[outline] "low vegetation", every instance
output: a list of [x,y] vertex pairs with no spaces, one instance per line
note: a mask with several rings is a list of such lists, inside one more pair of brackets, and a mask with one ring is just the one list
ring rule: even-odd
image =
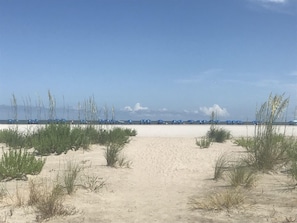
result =
[[33,154],[25,150],[21,149],[11,149],[7,151],[4,151],[0,161],[0,180],[24,179],[25,178],[26,180],[26,175],[30,174],[31,175],[35,175],[40,173],[45,163],[45,159],[40,158],[36,158]]
[[230,139],[231,135],[229,131],[222,128],[219,128],[213,125],[212,125],[207,133],[206,137],[212,142],[215,142],[222,143],[229,139]]
[[218,180],[223,178],[223,174],[229,169],[229,160],[227,159],[227,155],[225,154],[223,154],[219,156],[215,162],[214,173],[214,177],[213,179],[217,181]]
[[[6,181],[14,179],[21,180],[28,180],[27,175],[36,175],[40,173],[46,161],[42,156],[66,154],[69,150],[76,150],[81,149],[88,150],[91,144],[99,144],[106,147],[106,151],[105,156],[107,161],[107,165],[114,167],[129,167],[131,162],[126,159],[122,152],[125,145],[130,142],[130,137],[138,134],[135,130],[99,125],[94,125],[98,120],[98,110],[94,102],[94,98],[91,98],[82,105],[79,104],[79,120],[81,120],[81,111],[85,116],[85,120],[84,125],[73,125],[64,121],[56,121],[56,102],[54,97],[48,91],[49,102],[48,115],[49,123],[44,126],[40,126],[34,130],[28,128],[25,132],[19,131],[18,125],[11,125],[9,129],[0,130],[0,143],[5,143],[8,149],[3,150],[0,162],[0,181]],[[37,221],[39,222],[55,216],[64,215],[68,215],[76,213],[76,208],[65,205],[65,195],[72,195],[79,188],[93,192],[97,192],[105,185],[105,181],[97,175],[90,176],[83,174],[84,167],[73,161],[68,161],[65,166],[64,170],[59,173],[55,181],[46,182],[37,178],[29,178],[29,191],[28,198],[16,188],[16,194],[18,206],[27,204],[35,209],[37,214]],[[14,94],[13,97],[13,120],[17,120],[18,108]],[[0,189],[0,199],[4,199],[8,192],[2,186]],[[26,103],[25,108],[25,113],[32,110],[28,107],[31,103]],[[106,108],[105,117],[108,120],[108,113]],[[32,114],[26,114],[26,118],[31,118]],[[41,117],[41,110],[44,109],[40,107],[38,110]],[[42,106],[40,101],[37,106]]]
[[32,206],[36,209],[37,213],[37,219],[40,221],[56,216],[60,216],[71,215],[77,212],[74,207],[68,207],[64,205],[64,195],[63,188],[59,184],[51,186],[46,182],[39,183],[35,181],[30,181],[29,186],[29,196],[28,205]]
[[66,194],[71,195],[74,193],[76,188],[80,188],[92,191],[93,192],[97,192],[105,185],[105,181],[101,178],[94,176],[82,175],[79,179],[79,175],[84,169],[77,163],[73,161],[68,161],[65,165],[65,169],[57,175],[57,180],[53,181],[48,181],[44,179],[38,179],[38,178],[29,181],[29,196],[27,204],[35,209],[37,213],[37,217],[38,221],[42,221],[50,218],[56,216],[62,216],[75,214],[77,211],[74,207],[64,205],[65,196]]
[[51,123],[42,128],[38,128],[35,132],[31,133],[29,132],[24,134],[14,129],[2,130],[0,132],[0,142],[4,143],[11,148],[34,148],[34,152],[38,155],[46,156],[52,154],[58,155],[64,153],[70,150],[77,150],[80,148],[87,150],[90,144],[98,144],[108,146],[112,144],[122,147],[129,142],[129,137],[137,134],[135,130],[119,128],[114,128],[110,130],[98,129],[91,125],[86,127],[77,126],[73,127],[69,124],[61,123],[57,124],[55,123]]
[[235,189],[227,189],[229,190],[225,190],[218,192],[214,192],[210,194],[203,198],[191,198],[190,201],[190,205],[193,210],[199,209],[208,210],[206,211],[223,210],[227,210],[227,211],[232,208],[236,208],[243,204],[244,202],[244,198],[245,198],[244,194],[241,190]]
[[209,148],[209,147],[213,141],[214,142],[222,143],[231,138],[231,132],[223,128],[218,128],[215,123],[217,123],[213,120],[215,120],[215,114],[216,113],[212,112],[211,119],[211,125],[209,131],[207,131],[206,136],[203,137],[198,140],[197,138],[196,141],[196,145],[200,147],[201,149],[205,148]]
[[[284,95],[270,95],[268,99],[260,108],[256,113],[257,125],[255,125],[255,133],[253,137],[242,137],[234,140],[234,143],[245,148],[247,153],[238,160],[233,161],[225,155],[221,155],[216,161],[214,171],[214,180],[226,179],[228,184],[233,189],[212,193],[204,198],[199,198],[191,199],[191,205],[193,209],[216,210],[227,210],[231,208],[236,207],[244,202],[244,190],[249,189],[255,186],[260,172],[274,171],[281,167],[286,168],[294,180],[297,180],[297,143],[296,138],[286,136],[285,132],[280,132],[275,122],[282,120],[284,112],[288,104],[288,99],[284,99]],[[220,134],[218,129],[212,125],[210,130],[206,135],[214,141],[225,141],[220,139],[231,137],[229,133],[222,131]]]
[[85,175],[81,178],[82,185],[81,183],[82,188],[83,188],[92,192],[99,192],[99,190],[105,186],[105,180],[102,178],[98,176],[92,175],[93,176]]
[[129,168],[129,161],[126,161],[125,157],[121,156],[121,153],[123,149],[123,146],[120,145],[115,143],[116,144],[112,143],[106,146],[105,154],[105,158],[107,162],[107,166],[114,167],[121,166],[119,167],[128,166]]
[[63,181],[63,186],[66,188],[67,194],[71,195],[74,192],[75,188],[79,173],[81,172],[83,168],[77,163],[76,163],[72,161],[68,161],[66,165],[66,167],[63,173],[63,177],[62,175]]
[[26,136],[22,133],[19,132],[17,126],[16,128],[12,128],[0,130],[0,143],[5,143],[6,145],[7,146],[14,149],[18,149],[27,147],[26,142]]
[[127,143],[129,142],[129,137],[135,135],[133,134],[137,134],[133,131],[128,129],[124,129],[116,127],[110,130],[101,130],[98,139],[98,143],[102,145],[109,146],[112,144],[116,145],[118,147],[122,147]]
[[227,174],[229,182],[230,185],[234,187],[239,187],[250,188],[254,186],[255,186],[257,179],[257,175],[256,171],[252,168],[248,166],[243,165],[239,163],[235,165],[230,168]]
[[209,147],[211,144],[211,140],[207,137],[203,137],[199,139],[196,139],[196,145],[200,147],[200,149],[209,148]]

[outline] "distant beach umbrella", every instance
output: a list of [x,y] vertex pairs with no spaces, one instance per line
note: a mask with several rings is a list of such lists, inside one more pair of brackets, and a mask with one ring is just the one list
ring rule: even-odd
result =
[[162,120],[158,120],[157,123],[160,124],[164,124],[164,121]]

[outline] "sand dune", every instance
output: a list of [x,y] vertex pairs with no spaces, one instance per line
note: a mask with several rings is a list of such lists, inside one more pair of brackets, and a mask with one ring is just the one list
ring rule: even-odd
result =
[[[296,190],[281,192],[290,180],[283,174],[263,174],[256,187],[249,192],[246,206],[227,212],[194,211],[190,209],[189,199],[194,196],[204,196],[216,189],[226,186],[224,181],[216,182],[212,180],[215,161],[220,154],[226,153],[235,159],[243,154],[244,149],[233,144],[231,140],[223,144],[213,143],[209,149],[199,149],[195,144],[195,137],[201,137],[207,132],[209,126],[182,125],[178,126],[139,126],[129,126],[137,130],[138,135],[132,138],[130,143],[125,147],[124,151],[127,158],[132,161],[131,168],[112,168],[106,167],[106,162],[104,158],[104,147],[95,145],[88,151],[71,151],[64,155],[47,157],[47,162],[39,176],[35,176],[30,178],[49,178],[54,179],[57,173],[62,170],[65,163],[69,160],[77,162],[85,167],[82,175],[97,176],[105,180],[106,185],[97,193],[80,188],[72,195],[66,197],[65,203],[74,206],[78,212],[74,215],[53,218],[47,221],[52,223],[65,222],[76,222],[131,223],[205,222],[284,222],[288,219],[296,219]],[[13,207],[10,200],[9,204],[2,202],[0,212],[3,222],[35,222],[36,214],[29,206]],[[234,137],[253,135],[254,126],[226,126],[231,132]],[[5,183],[11,194],[15,193],[17,183],[21,189],[25,198],[28,193],[28,181],[13,181]],[[287,128],[288,135],[296,132],[293,125]]]

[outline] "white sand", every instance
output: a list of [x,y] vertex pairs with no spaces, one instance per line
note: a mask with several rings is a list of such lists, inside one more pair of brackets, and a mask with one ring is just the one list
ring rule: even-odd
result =
[[[296,219],[296,190],[289,192],[281,189],[287,188],[286,183],[290,181],[285,175],[279,174],[262,175],[256,187],[249,192],[245,206],[231,211],[212,212],[199,210],[194,211],[190,209],[189,199],[194,196],[204,197],[212,191],[224,189],[227,183],[223,181],[216,182],[212,180],[215,161],[220,154],[227,153],[231,159],[241,156],[244,150],[229,141],[223,144],[213,143],[209,149],[199,149],[195,144],[195,138],[203,136],[210,127],[206,125],[153,125],[147,126],[135,125],[124,126],[137,130],[138,135],[132,138],[130,143],[124,149],[126,157],[133,162],[132,168],[110,168],[105,166],[106,162],[104,158],[104,147],[95,145],[91,147],[91,151],[70,151],[66,155],[54,156],[49,156],[43,169],[39,176],[35,176],[30,178],[55,178],[56,174],[63,169],[65,163],[70,160],[80,163],[85,166],[84,175],[102,177],[106,182],[106,186],[96,193],[79,188],[73,195],[66,197],[65,203],[74,206],[78,211],[75,215],[53,218],[48,221],[52,223],[65,222],[73,222],[134,223],[155,223],[204,222],[284,222],[288,219]],[[11,206],[14,202],[10,199],[9,205],[2,202],[0,215],[5,222],[35,222],[36,214],[32,208],[26,206],[20,207]],[[233,136],[251,136],[254,131],[254,126],[221,126],[230,130]],[[12,181],[5,184],[13,195],[17,183],[23,191],[24,198],[27,194],[28,182]],[[295,126],[288,126],[286,132],[290,135],[296,133]]]

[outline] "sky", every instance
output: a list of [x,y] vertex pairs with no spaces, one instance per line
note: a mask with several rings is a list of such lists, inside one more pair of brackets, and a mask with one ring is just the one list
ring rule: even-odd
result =
[[11,105],[12,95],[16,96],[18,105],[24,105],[29,97],[33,105],[42,100],[45,107],[48,106],[48,90],[55,98],[57,107],[77,108],[79,103],[93,96],[99,109],[103,107],[113,108],[120,119],[185,119],[209,119],[211,112],[215,112],[220,120],[236,119],[243,120],[254,120],[257,108],[268,99],[270,94],[283,94],[291,100],[286,114],[288,119],[293,119],[297,100],[297,0],[62,0],[0,0],[0,105]]

